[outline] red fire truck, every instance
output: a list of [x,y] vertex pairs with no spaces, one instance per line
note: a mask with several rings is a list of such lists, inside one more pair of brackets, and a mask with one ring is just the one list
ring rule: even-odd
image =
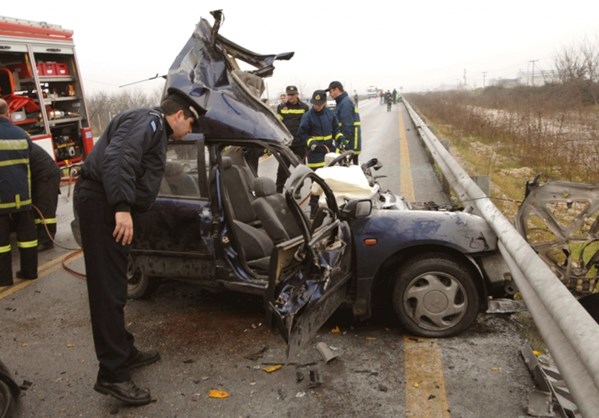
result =
[[12,121],[26,130],[34,141],[45,149],[67,173],[69,167],[83,160],[94,145],[73,38],[73,31],[65,29],[58,25],[4,17],[0,17],[0,96],[8,102]]

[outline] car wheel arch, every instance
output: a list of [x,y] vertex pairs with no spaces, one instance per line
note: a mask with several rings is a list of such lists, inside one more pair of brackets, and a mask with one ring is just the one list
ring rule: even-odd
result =
[[370,292],[373,296],[370,300],[376,299],[387,296],[392,292],[396,273],[404,263],[409,262],[409,260],[424,253],[439,254],[453,258],[456,262],[468,265],[475,273],[478,280],[475,280],[475,284],[481,303],[479,308],[481,311],[486,309],[487,305],[487,297],[488,293],[484,278],[480,267],[472,256],[464,254],[452,248],[435,245],[424,245],[405,248],[392,254],[385,260],[380,265],[374,275],[371,283]]

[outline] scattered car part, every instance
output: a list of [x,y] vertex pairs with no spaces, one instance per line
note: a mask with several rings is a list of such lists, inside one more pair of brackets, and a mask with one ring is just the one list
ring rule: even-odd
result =
[[527,183],[525,199],[518,209],[515,226],[518,231],[530,244],[567,288],[579,295],[592,293],[597,286],[599,275],[599,185],[561,181],[550,181],[541,185],[538,177]]
[[563,418],[581,418],[582,416],[576,405],[557,368],[553,363],[550,357],[546,355],[543,356],[546,365],[541,364],[541,360],[535,356],[529,344],[527,342],[521,349],[521,354],[534,380],[539,391],[551,393],[554,404],[553,409]]

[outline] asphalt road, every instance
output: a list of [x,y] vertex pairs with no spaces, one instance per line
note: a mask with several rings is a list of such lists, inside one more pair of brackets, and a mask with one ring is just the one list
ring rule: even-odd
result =
[[[190,285],[173,282],[165,282],[150,299],[128,302],[125,318],[140,348],[158,348],[163,358],[157,363],[134,372],[134,380],[142,386],[150,388],[155,402],[139,408],[124,407],[115,400],[92,391],[97,368],[90,327],[85,280],[66,271],[62,265],[63,258],[69,254],[68,268],[84,273],[81,255],[71,251],[57,248],[40,255],[40,278],[32,282],[18,282],[12,288],[0,288],[0,355],[23,388],[18,417],[267,417],[362,417],[524,417],[528,394],[533,388],[532,379],[519,353],[526,333],[526,328],[511,315],[482,314],[475,325],[460,336],[441,340],[416,338],[403,334],[388,317],[378,316],[365,323],[354,322],[348,312],[340,311],[321,329],[315,341],[289,363],[285,363],[285,346],[282,338],[265,326],[262,301],[259,297],[230,293],[208,293]],[[416,201],[438,200],[440,191],[402,105],[388,112],[373,99],[360,102],[365,148],[361,161],[376,155],[385,165],[381,172],[389,177],[381,180],[384,186],[412,197]],[[71,249],[77,247],[70,235],[69,223],[72,218],[70,197],[66,185],[60,200],[58,241]],[[327,363],[315,346],[324,342],[337,357]],[[209,398],[210,390],[226,391],[228,398]],[[283,366],[271,372],[268,368],[278,365]],[[401,171],[408,164],[410,171]]]

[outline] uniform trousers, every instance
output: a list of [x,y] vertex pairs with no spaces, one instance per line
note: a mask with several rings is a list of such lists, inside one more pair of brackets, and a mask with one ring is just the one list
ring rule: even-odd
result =
[[108,202],[100,183],[80,178],[75,187],[76,209],[80,224],[81,240],[84,256],[92,330],[96,354],[99,362],[98,379],[110,382],[122,382],[130,379],[130,373],[127,362],[138,353],[134,345],[134,337],[125,327],[124,309],[127,296],[127,266],[130,246],[117,243],[112,235],[115,227],[115,210]]
[[33,214],[31,208],[26,210],[17,212],[0,214],[0,285],[10,285],[13,283],[12,262],[10,236],[10,231],[11,219],[16,227],[17,241],[20,257],[21,277],[29,279],[33,279],[37,277],[38,258],[37,244],[37,240]]
[[38,180],[32,185],[32,197],[33,203],[41,213],[43,217],[43,220],[37,211],[34,212],[39,244],[42,245],[48,243],[55,238],[57,227],[57,223],[56,214],[58,202],[58,196],[60,193],[61,172],[57,172],[56,174],[47,178]]

